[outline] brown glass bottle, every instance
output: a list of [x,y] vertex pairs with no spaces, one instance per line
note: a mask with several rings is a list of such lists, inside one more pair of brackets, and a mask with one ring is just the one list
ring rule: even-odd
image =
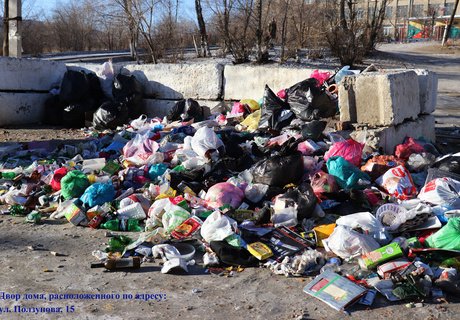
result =
[[109,270],[114,270],[118,269],[131,268],[135,269],[140,268],[141,262],[141,258],[137,256],[133,257],[132,257],[117,259],[109,259],[104,263],[104,267]]

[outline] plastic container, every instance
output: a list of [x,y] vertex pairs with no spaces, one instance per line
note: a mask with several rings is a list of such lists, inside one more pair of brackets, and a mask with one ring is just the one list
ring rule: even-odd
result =
[[119,219],[131,219],[142,220],[146,218],[146,215],[143,209],[141,204],[138,202],[129,205],[120,209],[117,211],[117,215]]
[[192,259],[195,253],[195,249],[192,245],[185,243],[175,243],[171,245],[173,246],[179,251],[180,255],[180,256],[173,255],[165,251],[166,258],[169,260],[175,258],[180,258],[185,260],[188,261]]
[[[404,221],[404,214],[407,210],[402,206],[395,204],[389,203],[383,205],[379,207],[376,213],[376,218],[387,228],[392,231],[396,230]],[[389,225],[389,220],[391,222]]]

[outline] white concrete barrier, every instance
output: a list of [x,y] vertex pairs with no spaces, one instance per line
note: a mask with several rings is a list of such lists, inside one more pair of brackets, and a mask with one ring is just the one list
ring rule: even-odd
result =
[[287,88],[305,79],[309,78],[314,69],[302,68],[293,68],[281,67],[276,65],[272,66],[257,66],[235,65],[226,65],[224,71],[224,94],[225,100],[230,100],[253,99],[257,101],[263,96],[265,85],[268,85],[275,93],[280,90]]
[[50,97],[50,94],[36,93],[10,93],[0,92],[0,127],[10,125],[16,125],[31,124],[41,122],[43,117],[45,100]]
[[0,57],[0,91],[49,91],[54,86],[59,86],[66,71],[66,66],[64,63],[35,59],[20,59],[4,57]]
[[374,72],[345,77],[340,83],[338,92],[339,96],[340,120],[345,121],[372,126],[389,126],[401,124],[408,119],[416,119],[421,111],[418,75],[413,71],[405,71],[392,73],[384,72]]

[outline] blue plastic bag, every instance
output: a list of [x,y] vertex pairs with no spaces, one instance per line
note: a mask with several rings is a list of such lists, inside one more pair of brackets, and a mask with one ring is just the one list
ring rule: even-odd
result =
[[157,177],[161,176],[165,173],[168,168],[167,164],[161,163],[160,164],[156,164],[152,165],[149,169],[149,176],[151,180],[155,180]]
[[359,179],[363,182],[367,181],[369,185],[371,180],[369,176],[358,168],[340,156],[334,156],[329,158],[326,164],[327,165],[328,173],[336,178],[336,181],[342,189],[354,189],[365,188],[365,184],[358,184]]
[[86,208],[91,208],[97,205],[102,205],[107,202],[111,202],[115,197],[116,192],[112,184],[99,183],[95,183],[88,187],[80,198]]

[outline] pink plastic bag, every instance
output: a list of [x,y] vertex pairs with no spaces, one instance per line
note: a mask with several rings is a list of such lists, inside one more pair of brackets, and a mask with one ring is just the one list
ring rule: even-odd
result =
[[323,194],[326,193],[330,193],[337,192],[339,189],[334,177],[334,176],[328,174],[322,171],[318,171],[312,178],[311,181],[311,185],[314,192],[316,196],[320,199],[324,199],[328,198]]
[[407,161],[412,153],[421,153],[425,151],[423,147],[415,141],[412,137],[408,137],[404,143],[396,146],[396,150],[395,153],[396,157],[400,158]]
[[332,145],[330,149],[326,153],[324,157],[326,161],[330,158],[334,156],[341,156],[346,160],[354,165],[359,167],[361,163],[362,152],[364,145],[352,139],[347,140],[338,142]]
[[241,204],[243,200],[244,196],[243,191],[239,188],[230,183],[226,182],[222,182],[214,185],[210,188],[206,194],[205,199],[208,203],[211,208],[219,208],[225,204],[229,204],[234,208],[238,208]]
[[149,139],[148,133],[143,135],[137,134],[134,139],[130,140],[123,148],[123,155],[126,160],[134,164],[139,166],[147,164],[154,156],[159,147],[158,143],[154,141]]
[[276,94],[280,99],[285,100],[287,96],[286,90],[284,89],[281,90]]
[[319,70],[315,70],[311,73],[310,78],[314,78],[318,81],[319,85],[322,85],[326,80],[330,78],[331,75],[330,72],[320,72]]

